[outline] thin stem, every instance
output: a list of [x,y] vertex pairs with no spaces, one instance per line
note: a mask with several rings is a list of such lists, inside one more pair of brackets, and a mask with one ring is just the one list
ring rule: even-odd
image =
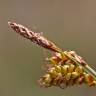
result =
[[90,73],[94,78],[96,81],[96,72],[87,64],[82,64],[75,59],[75,58],[70,55],[69,55],[67,51],[64,51],[64,55],[68,56],[67,57],[78,65],[82,66],[84,68],[85,72]]

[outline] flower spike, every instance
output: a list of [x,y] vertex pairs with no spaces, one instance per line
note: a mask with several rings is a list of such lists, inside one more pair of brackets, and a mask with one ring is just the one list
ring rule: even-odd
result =
[[35,32],[32,31],[20,24],[19,24],[12,22],[8,22],[9,26],[17,33],[26,38],[30,40],[34,43],[45,48],[55,52],[59,52],[62,50],[58,48],[55,44],[48,40],[39,33]]
[[15,32],[28,39],[32,42],[44,48],[54,52],[55,53],[52,57],[45,59],[49,62],[49,66],[50,64],[51,66],[47,68],[45,75],[40,78],[39,83],[40,85],[44,87],[57,86],[61,88],[65,88],[69,86],[72,86],[76,84],[80,84],[79,85],[84,83],[89,85],[90,86],[95,86],[96,84],[96,72],[82,59],[83,58],[79,56],[73,51],[64,51],[58,47],[52,42],[47,39],[39,33],[35,32],[34,32],[20,24],[18,24],[14,22],[8,22],[9,25]]

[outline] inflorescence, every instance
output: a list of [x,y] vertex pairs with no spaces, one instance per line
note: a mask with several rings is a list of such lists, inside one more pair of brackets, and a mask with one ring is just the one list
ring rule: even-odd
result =
[[53,86],[57,86],[61,88],[65,88],[69,86],[72,86],[78,84],[76,85],[86,84],[90,86],[95,86],[96,84],[96,72],[82,59],[83,58],[79,56],[73,51],[64,51],[58,47],[52,42],[47,39],[39,33],[35,32],[32,31],[20,24],[19,24],[12,22],[8,22],[9,26],[16,32],[22,36],[28,39],[32,42],[42,47],[54,52],[54,55],[51,57],[46,59],[48,63],[49,66],[47,66],[46,73],[40,78],[39,82],[40,86],[47,87]]
[[[74,62],[65,56],[64,55],[63,60],[61,54],[59,53],[55,53],[55,55],[50,58],[47,58],[47,60],[51,66],[48,68],[47,66],[46,74],[40,78],[39,83],[40,85],[44,87],[57,86],[61,88],[65,88],[69,86],[72,86],[77,84],[78,85],[85,84],[89,84],[87,85],[92,86],[96,85],[96,81],[92,76],[91,74],[87,73],[81,65],[78,65]],[[78,56],[77,55],[74,51],[69,51],[68,54],[73,55],[74,53],[74,56]],[[78,58],[78,60],[82,61],[81,57],[75,57]],[[83,62],[85,62],[84,60]]]

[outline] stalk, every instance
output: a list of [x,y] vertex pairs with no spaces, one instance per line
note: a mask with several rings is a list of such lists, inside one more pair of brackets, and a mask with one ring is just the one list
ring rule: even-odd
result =
[[82,64],[75,59],[75,58],[70,55],[69,56],[67,51],[64,51],[64,55],[67,56],[67,57],[78,65],[82,66],[85,72],[88,73],[93,76],[93,77],[96,81],[96,71],[91,68],[87,63],[83,64]]

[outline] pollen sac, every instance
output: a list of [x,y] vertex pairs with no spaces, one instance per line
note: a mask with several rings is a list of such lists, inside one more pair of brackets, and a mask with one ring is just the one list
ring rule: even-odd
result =
[[94,82],[96,82],[93,77],[89,74],[84,74],[85,76],[85,82],[88,83],[89,86],[94,86],[96,83]]
[[47,59],[48,63],[50,60],[50,65],[53,65],[47,69],[45,75],[40,78],[39,83],[41,86],[45,87],[49,87],[54,86],[59,87],[63,89],[77,84],[77,85],[86,84],[89,86],[95,86],[96,84],[96,80],[94,80],[94,78],[88,73],[86,73],[83,67],[84,66],[78,65],[71,60],[69,59],[65,56],[62,57],[60,53],[55,53],[55,55],[51,56],[53,57]]
[[46,74],[42,77],[41,78],[39,81],[40,86],[45,87],[50,87],[51,85],[51,83],[52,79],[50,74]]
[[63,64],[64,64],[64,62],[68,60],[68,59],[64,54],[62,59],[62,55],[59,53],[55,52],[55,54],[50,58],[45,59],[52,64],[54,65]]

